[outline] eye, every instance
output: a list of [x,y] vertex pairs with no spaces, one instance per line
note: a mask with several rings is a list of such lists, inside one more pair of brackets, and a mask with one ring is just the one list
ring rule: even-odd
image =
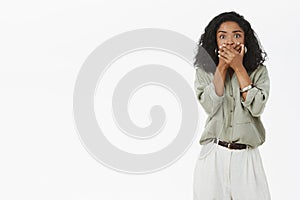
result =
[[220,39],[224,39],[225,37],[225,35],[220,35],[219,37]]
[[236,38],[240,38],[242,36],[239,34],[235,34],[234,37]]

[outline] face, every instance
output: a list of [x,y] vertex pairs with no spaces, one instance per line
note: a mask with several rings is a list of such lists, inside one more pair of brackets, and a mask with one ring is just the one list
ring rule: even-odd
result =
[[216,33],[217,43],[218,47],[224,44],[227,45],[236,45],[239,44],[237,43],[244,44],[244,32],[240,26],[235,22],[231,21],[227,21],[222,23]]

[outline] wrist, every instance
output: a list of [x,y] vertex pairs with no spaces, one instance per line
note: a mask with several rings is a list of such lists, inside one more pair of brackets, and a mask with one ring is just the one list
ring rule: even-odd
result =
[[220,72],[224,72],[228,69],[229,65],[225,63],[221,63],[223,64],[219,63],[217,67],[217,68]]
[[245,67],[241,64],[239,64],[235,65],[229,66],[237,73],[244,71],[246,71]]
[[242,88],[240,88],[240,93],[244,93],[248,91],[254,87],[256,86],[252,83],[250,83],[250,84]]

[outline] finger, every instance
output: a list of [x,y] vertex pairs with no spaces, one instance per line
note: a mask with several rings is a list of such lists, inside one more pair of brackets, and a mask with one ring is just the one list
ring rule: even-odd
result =
[[241,46],[237,48],[236,50],[239,54],[241,52]]
[[225,46],[223,46],[222,45],[221,52],[228,52],[229,50],[229,48]]
[[226,48],[228,49],[228,53],[229,52],[232,54],[239,54],[239,52],[236,48],[238,47],[232,47],[230,48]]
[[229,57],[232,57],[237,53],[232,50],[233,49],[224,48],[224,51],[219,52],[223,54],[222,55]]
[[224,60],[228,65],[230,62],[227,57],[220,55],[218,55],[219,59],[220,59]]
[[235,47],[234,45],[235,48],[239,47],[241,43],[239,42],[235,43]]
[[234,53],[233,47],[231,46],[227,46],[223,47],[223,49],[225,52],[229,52]]
[[240,54],[241,48],[241,44],[238,42],[235,47],[234,49],[238,51]]
[[233,54],[239,54],[239,50],[241,47],[239,42],[232,45],[228,46],[226,46],[226,48],[227,50]]
[[224,58],[228,61],[230,61],[231,60],[233,55],[231,53],[227,52],[219,52],[219,55],[217,56]]
[[240,55],[244,56],[245,52],[245,45],[243,44],[241,44],[241,48]]
[[225,50],[221,51],[218,51],[218,54],[222,56],[227,57],[229,56],[229,52]]
[[225,45],[224,44],[220,46],[219,45],[219,49],[220,51],[224,51]]
[[233,48],[235,49],[239,44],[240,43],[234,43]]
[[221,52],[223,52],[224,51],[222,46],[219,46],[218,53]]

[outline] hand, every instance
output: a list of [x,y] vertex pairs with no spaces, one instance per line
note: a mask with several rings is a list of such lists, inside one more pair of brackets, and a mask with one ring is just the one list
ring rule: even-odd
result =
[[218,55],[219,59],[218,66],[219,68],[223,68],[227,70],[229,66],[228,62],[227,64],[226,62],[224,58],[223,60],[220,56],[220,52],[223,51],[221,52],[225,51],[222,49],[226,46],[225,45],[224,43],[223,45],[219,46],[218,54],[219,53]]
[[219,49],[218,54],[219,52],[218,58],[219,56],[219,60],[222,60],[234,70],[242,66],[243,66],[243,61],[244,53],[245,49],[244,44],[236,43],[238,44],[228,45],[229,44],[225,45],[223,44]]

